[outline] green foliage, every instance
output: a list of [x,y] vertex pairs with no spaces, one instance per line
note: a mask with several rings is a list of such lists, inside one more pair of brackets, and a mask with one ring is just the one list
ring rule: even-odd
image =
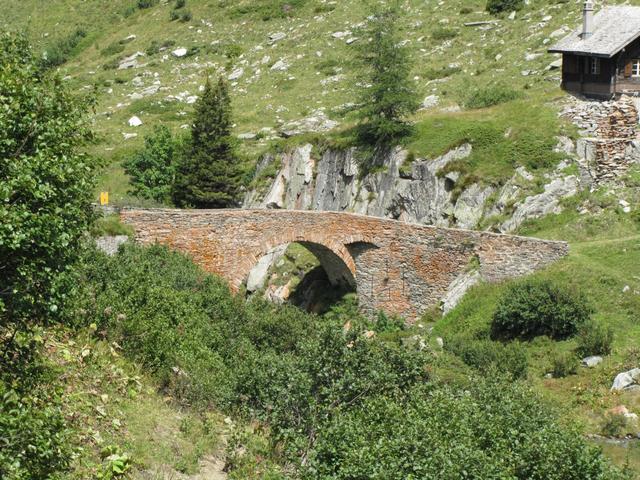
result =
[[328,426],[317,432],[314,449],[305,472],[308,479],[331,479],[382,478],[390,480],[420,479],[500,478],[536,480],[607,479],[618,478],[606,465],[597,448],[586,446],[579,434],[562,428],[551,413],[524,387],[516,383],[507,384],[499,380],[475,380],[465,391],[445,386],[421,386],[411,389],[405,399],[398,401],[383,395],[375,396],[333,418]]
[[466,108],[476,109],[489,107],[515,100],[522,97],[522,93],[515,90],[509,86],[499,85],[492,85],[486,87],[477,89],[471,92],[465,102]]
[[236,205],[241,175],[235,140],[232,136],[231,104],[226,81],[221,77],[215,86],[207,79],[204,92],[196,104],[195,117],[192,127],[190,141],[176,168],[176,174],[172,196],[175,204],[180,207],[213,208],[223,208]]
[[608,437],[617,437],[622,435],[626,433],[625,430],[627,427],[627,419],[624,415],[620,414],[607,414],[604,419],[601,426],[601,430],[602,434]]
[[71,461],[72,452],[69,446],[70,432],[67,428],[59,407],[50,403],[51,399],[20,395],[0,382],[0,463],[0,478],[7,480],[45,480],[66,469]]
[[551,373],[554,378],[563,378],[576,373],[578,369],[579,363],[578,359],[573,352],[555,352],[551,360]]
[[[605,463],[597,450],[587,447],[578,434],[559,427],[545,405],[510,378],[504,381],[493,372],[493,382],[476,378],[462,389],[433,382],[427,373],[433,355],[384,336],[405,328],[385,316],[373,322],[361,317],[354,302],[341,303],[322,318],[291,308],[276,306],[257,300],[246,303],[232,296],[222,281],[203,273],[183,256],[159,246],[144,248],[128,245],[115,257],[93,254],[84,274],[88,289],[78,295],[77,311],[83,311],[87,323],[98,320],[98,331],[103,331],[159,378],[166,390],[192,406],[216,406],[254,420],[267,427],[268,443],[253,444],[251,438],[239,432],[230,440],[233,452],[250,451],[271,457],[264,466],[272,472],[271,459],[277,459],[299,478],[411,478],[460,478],[463,468],[470,478],[608,479]],[[231,455],[231,465],[246,474],[251,462],[239,455]],[[364,335],[372,326],[380,335]],[[494,362],[508,362],[509,353]]]
[[111,215],[108,215],[97,218],[91,228],[91,233],[92,237],[125,235],[133,237],[134,231],[132,227],[128,225],[125,225],[120,222],[119,215],[115,214]]
[[446,339],[445,349],[458,356],[468,365],[473,367],[484,373],[500,372],[515,378],[526,378],[528,369],[528,360],[526,352],[522,345],[516,341],[504,344],[486,339],[479,339],[467,334],[461,334]]
[[309,0],[243,0],[235,3],[235,5],[231,12],[235,16],[243,16],[247,15],[256,16],[264,21],[268,21],[276,19],[287,18],[293,16],[295,12],[306,4]]
[[180,21],[185,23],[191,21],[193,17],[193,16],[190,10],[185,10],[180,13]]
[[140,9],[145,9],[150,8],[158,4],[158,0],[137,0],[137,7]]
[[362,35],[366,38],[371,38],[371,42],[363,42],[359,49],[359,60],[367,82],[371,87],[362,89],[358,115],[361,121],[358,130],[358,136],[361,143],[378,148],[387,148],[404,137],[410,134],[412,130],[406,120],[407,116],[417,111],[419,104],[413,82],[410,77],[411,65],[407,50],[402,46],[398,29],[400,10],[396,3],[395,6],[385,10],[375,10],[369,20],[368,28]]
[[59,78],[41,72],[29,46],[23,38],[5,34],[0,36],[0,149],[0,266],[3,275],[0,281],[0,323],[50,319],[58,314],[72,283],[70,279],[71,267],[78,257],[80,242],[94,218],[91,206],[94,175],[94,161],[79,150],[88,137],[84,117],[88,102],[73,97]]
[[454,38],[459,34],[456,30],[448,28],[440,27],[433,31],[431,36],[434,40],[441,41],[449,40]]
[[81,41],[87,34],[85,30],[81,28],[78,28],[66,37],[57,41],[43,52],[42,57],[39,62],[40,66],[45,69],[59,66],[65,63],[69,59],[71,54]]
[[588,321],[578,330],[577,340],[578,344],[576,350],[577,354],[581,356],[602,355],[607,355],[611,354],[614,337],[613,331],[611,327],[600,322],[592,321]]
[[493,14],[497,14],[502,12],[515,11],[522,9],[524,5],[524,0],[487,0],[486,10]]
[[129,193],[142,198],[154,200],[161,203],[169,203],[171,196],[171,191],[174,180],[176,159],[181,146],[178,140],[173,137],[170,130],[165,125],[156,125],[152,134],[146,136],[144,148],[125,161],[123,165],[125,171],[130,177],[131,189]]
[[98,472],[97,476],[98,480],[112,480],[125,477],[131,466],[131,460],[127,454],[122,452],[117,446],[110,445],[102,449],[101,455],[103,462]]
[[493,338],[512,338],[531,339],[537,336],[545,335],[555,339],[563,339],[574,335],[583,324],[588,321],[593,310],[583,295],[566,287],[547,281],[535,279],[527,279],[513,283],[505,292],[498,304],[492,319],[491,328]]

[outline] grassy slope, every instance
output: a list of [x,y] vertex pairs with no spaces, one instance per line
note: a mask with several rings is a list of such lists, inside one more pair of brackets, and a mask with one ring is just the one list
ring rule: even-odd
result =
[[[98,85],[99,100],[94,123],[100,139],[93,151],[111,161],[100,186],[110,191],[114,200],[124,200],[127,184],[118,162],[142,144],[142,136],[160,121],[178,131],[187,124],[192,105],[166,98],[181,94],[196,95],[207,72],[228,72],[242,66],[244,74],[232,87],[238,133],[252,132],[307,115],[319,107],[348,126],[350,118],[341,118],[337,107],[356,100],[356,83],[362,81],[351,62],[354,47],[331,33],[349,30],[357,37],[357,26],[367,17],[363,0],[332,2],[324,0],[261,0],[221,1],[187,0],[187,8],[194,16],[190,22],[168,21],[173,2],[167,2],[124,16],[126,10],[135,4],[134,0],[102,1],[56,0],[42,10],[39,0],[0,0],[4,21],[14,29],[27,28],[37,45],[45,45],[83,25],[90,35],[76,48],[74,57],[60,69],[78,91],[87,91]],[[550,34],[563,25],[574,26],[579,20],[579,4],[534,0],[513,21],[503,18],[490,31],[462,25],[466,22],[492,19],[484,10],[484,0],[404,0],[403,35],[412,54],[416,86],[421,95],[438,94],[442,106],[463,105],[472,90],[493,83],[508,84],[525,95],[523,101],[486,110],[448,114],[431,111],[417,113],[418,134],[408,145],[418,156],[434,157],[469,137],[469,123],[483,122],[485,128],[475,132],[479,150],[465,165],[474,176],[489,181],[503,180],[518,162],[526,164],[532,149],[550,154],[549,142],[564,128],[555,117],[555,107],[549,103],[560,96],[557,72],[544,69],[555,58],[545,52]],[[154,41],[160,44],[171,40],[175,46],[139,60],[147,66],[134,70],[115,70],[104,67],[137,51],[145,51]],[[258,152],[268,147],[266,140],[244,142],[244,149],[252,163]],[[151,85],[160,80],[160,92],[134,101],[128,95]],[[178,59],[168,53],[176,47],[199,48],[195,55]],[[292,65],[287,72],[270,71],[270,65],[282,58]],[[128,127],[127,120],[135,113],[145,124],[137,129]],[[286,32],[286,38],[271,45],[268,38],[274,32]],[[134,33],[137,39],[118,48],[118,42]],[[456,35],[448,40],[433,34],[444,31]],[[136,75],[141,77],[144,86],[138,88],[131,83]],[[122,133],[139,133],[137,138],[124,141]],[[526,54],[542,54],[527,61]],[[290,6],[287,15],[282,14],[285,4]],[[535,72],[523,77],[522,70]]]
[[219,465],[212,459],[223,456],[219,449],[224,447],[222,439],[226,428],[222,418],[212,413],[202,417],[176,405],[172,398],[162,396],[158,387],[135,365],[121,356],[118,345],[104,341],[96,341],[92,332],[73,332],[62,329],[48,331],[45,336],[47,356],[53,368],[59,371],[59,387],[64,389],[64,412],[74,431],[74,443],[80,447],[71,472],[65,476],[70,480],[95,478],[98,471],[105,468],[108,463],[102,459],[101,451],[116,447],[120,453],[126,453],[131,459],[130,473],[132,478],[175,478],[178,472],[194,475],[205,460],[205,466]]
[[[578,374],[558,379],[545,379],[544,374],[550,371],[550,360],[555,352],[568,351],[575,346],[575,339],[556,343],[543,337],[525,344],[531,361],[530,380],[551,402],[563,408],[568,418],[573,418],[584,424],[587,432],[600,435],[606,409],[625,404],[631,411],[640,412],[640,398],[631,394],[613,394],[608,391],[616,374],[640,365],[640,325],[638,317],[640,310],[640,218],[637,214],[626,214],[617,206],[618,198],[625,198],[636,206],[640,203],[640,177],[637,173],[628,180],[629,188],[586,194],[570,201],[564,213],[558,216],[552,215],[525,225],[520,233],[553,239],[564,239],[570,241],[570,253],[568,258],[535,275],[576,287],[586,294],[596,310],[594,318],[612,327],[615,333],[613,353],[594,369],[579,369]],[[459,332],[479,331],[487,328],[500,295],[504,292],[505,285],[480,285],[466,295],[460,305],[437,323],[434,331],[446,337]],[[636,445],[632,450],[605,444],[605,451],[622,465],[627,459],[640,476],[640,447]],[[592,211],[600,211],[591,215],[580,215],[575,208],[588,205]],[[623,292],[623,288],[628,285],[631,291]]]

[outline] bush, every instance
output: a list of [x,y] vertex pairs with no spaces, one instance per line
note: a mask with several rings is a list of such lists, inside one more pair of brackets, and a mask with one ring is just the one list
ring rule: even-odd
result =
[[436,479],[478,479],[501,478],[536,480],[571,480],[619,478],[608,466],[596,446],[587,446],[578,432],[564,430],[558,421],[527,388],[518,384],[491,380],[476,379],[466,391],[447,387],[418,386],[412,389],[404,402],[381,395],[370,398],[357,407],[339,412],[324,429],[318,430],[303,478],[344,480],[374,478],[389,480],[403,480],[409,478]]
[[145,199],[151,199],[161,203],[166,203],[170,202],[171,190],[174,180],[176,159],[181,147],[179,140],[174,139],[169,129],[165,125],[155,126],[153,133],[145,137],[145,147],[123,163],[124,170],[130,177],[131,189],[129,193]]
[[468,365],[473,367],[484,373],[495,371],[510,375],[513,378],[525,378],[528,370],[528,358],[524,347],[517,342],[504,344],[486,339],[478,339],[474,338],[469,335],[459,335],[448,339],[445,343],[445,349],[458,356]]
[[556,352],[552,358],[552,368],[551,372],[554,378],[563,378],[567,376],[575,374],[577,372],[579,364],[578,359],[573,352]]
[[9,389],[0,381],[0,461],[0,478],[8,480],[43,480],[51,478],[58,478],[56,474],[67,469],[72,459],[72,451],[70,447],[70,432],[67,428],[60,408],[54,404],[27,396],[20,396],[13,390]]
[[468,108],[474,109],[485,108],[508,102],[522,97],[522,94],[508,86],[495,85],[478,89],[472,92],[466,100],[464,105]]
[[150,8],[157,4],[159,0],[137,0],[137,7],[140,9],[145,9]]
[[176,0],[174,9],[180,9],[186,6],[186,0]]
[[487,0],[486,10],[491,13],[495,14],[508,11],[516,11],[522,9],[524,5],[524,0]]
[[3,33],[0,37],[0,186],[0,257],[2,261],[2,276],[0,280],[0,323],[53,320],[62,312],[62,306],[69,292],[74,286],[71,276],[73,264],[77,261],[83,237],[93,219],[92,206],[95,161],[80,151],[90,135],[85,122],[85,114],[88,104],[85,99],[75,98],[58,77],[41,73],[26,39]]
[[191,11],[187,10],[186,10],[182,12],[180,16],[180,21],[185,23],[191,21],[193,17]]
[[78,28],[66,37],[59,40],[45,50],[39,63],[41,67],[46,69],[56,67],[66,63],[74,49],[75,49],[83,38],[85,38],[87,34],[85,30],[81,28]]
[[583,357],[594,355],[607,355],[611,354],[614,335],[611,327],[595,321],[591,321],[584,324],[579,330],[577,338],[578,344],[576,350],[577,354]]
[[545,280],[526,279],[512,284],[501,297],[492,318],[491,329],[492,337],[506,339],[517,338],[529,340],[537,336],[546,335],[554,339],[563,339],[574,335],[578,330],[590,317],[592,309],[583,296],[577,292]]
[[601,426],[601,431],[604,436],[609,437],[618,437],[624,435],[626,432],[628,422],[626,417],[621,414],[607,414],[604,419]]
[[432,32],[432,39],[440,41],[449,40],[454,38],[459,34],[456,30],[445,28],[440,27]]

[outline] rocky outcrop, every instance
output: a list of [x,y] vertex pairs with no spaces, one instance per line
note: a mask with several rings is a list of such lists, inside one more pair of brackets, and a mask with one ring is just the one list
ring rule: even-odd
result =
[[[280,168],[274,179],[261,191],[255,189],[248,192],[244,201],[244,208],[269,208],[303,210],[346,211],[428,225],[474,229],[486,218],[507,215],[508,219],[495,226],[503,233],[512,232],[525,220],[561,211],[560,200],[577,192],[580,181],[575,175],[564,175],[560,170],[568,165],[561,163],[559,170],[548,176],[542,193],[527,196],[526,192],[533,188],[534,177],[523,168],[519,168],[512,179],[500,188],[474,183],[463,189],[456,188],[461,175],[451,168],[451,163],[472,155],[472,145],[465,144],[433,160],[417,159],[410,163],[407,152],[399,148],[394,149],[374,160],[374,172],[361,178],[356,149],[328,150],[318,156],[310,143],[275,156],[267,155],[261,161],[257,170],[258,176],[274,162],[279,162]],[[566,139],[571,145],[563,145],[565,150],[574,149],[571,140]]]

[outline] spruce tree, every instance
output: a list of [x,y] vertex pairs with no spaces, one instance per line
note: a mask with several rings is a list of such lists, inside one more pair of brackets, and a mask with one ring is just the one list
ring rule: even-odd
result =
[[172,196],[177,207],[213,208],[224,208],[236,206],[240,183],[240,168],[234,140],[231,134],[232,123],[230,98],[227,85],[222,77],[214,86],[208,78],[203,94],[195,105],[195,118],[191,128],[191,138],[188,146],[178,162]]
[[411,65],[407,49],[402,45],[398,30],[398,19],[401,12],[398,3],[384,10],[376,9],[369,18],[369,24],[364,35],[371,40],[362,44],[359,50],[359,59],[371,87],[362,89],[359,112],[361,123],[358,130],[358,136],[362,144],[379,148],[389,146],[411,133],[411,126],[406,120],[407,116],[415,112],[419,105],[416,92],[410,76]]

